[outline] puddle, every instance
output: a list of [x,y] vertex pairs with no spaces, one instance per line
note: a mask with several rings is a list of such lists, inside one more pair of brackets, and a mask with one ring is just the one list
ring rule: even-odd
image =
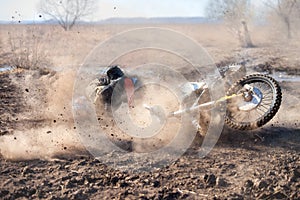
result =
[[279,82],[300,82],[300,75],[296,75],[288,74],[288,73],[283,71],[279,71],[273,70],[270,72],[264,71],[266,72],[261,72],[251,68],[248,68],[247,70],[247,74],[259,73],[264,74],[270,76]]
[[285,72],[279,72],[273,71],[273,73],[272,74],[268,74],[272,77],[279,82],[300,82],[300,76],[294,75],[290,75]]
[[7,65],[3,65],[5,66],[0,66],[0,72],[4,72],[13,70],[15,67]]

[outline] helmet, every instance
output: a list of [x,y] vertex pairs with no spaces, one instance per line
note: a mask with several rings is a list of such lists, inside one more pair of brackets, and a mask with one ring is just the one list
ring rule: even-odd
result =
[[120,67],[116,65],[117,66],[113,66],[109,67],[109,68],[106,72],[107,75],[110,80],[114,80],[124,76],[124,72],[123,71]]

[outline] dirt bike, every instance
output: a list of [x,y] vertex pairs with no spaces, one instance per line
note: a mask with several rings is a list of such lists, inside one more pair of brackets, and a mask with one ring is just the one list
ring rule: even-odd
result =
[[[189,102],[179,109],[159,118],[166,118],[179,116],[185,113],[196,111],[208,111],[213,107],[219,106],[225,103],[225,123],[232,128],[242,130],[252,130],[263,126],[273,118],[279,109],[282,96],[281,89],[276,80],[269,76],[261,74],[257,74],[245,75],[245,66],[242,64],[223,66],[218,68],[223,80],[225,80],[226,95],[216,100],[212,100],[208,97],[209,92],[209,88],[206,83],[202,81],[196,82],[189,82],[181,87],[184,93],[186,93],[186,99],[193,94],[193,102]],[[115,88],[116,83],[123,82],[122,85],[126,82],[127,76],[124,80],[124,75],[122,72],[119,77],[115,77],[111,84],[103,84],[99,83],[95,90],[96,96],[102,98],[101,104],[110,104],[112,92]],[[117,97],[118,101],[112,106],[119,106],[122,101],[130,101],[130,97],[129,97],[134,89],[132,89],[137,83],[137,78],[128,78],[132,80],[128,87],[117,89],[128,98]],[[207,126],[209,122],[209,117],[202,115],[198,122],[193,121],[193,124],[201,129],[201,126]],[[161,116],[160,111],[153,107],[146,105],[143,106],[154,115]]]

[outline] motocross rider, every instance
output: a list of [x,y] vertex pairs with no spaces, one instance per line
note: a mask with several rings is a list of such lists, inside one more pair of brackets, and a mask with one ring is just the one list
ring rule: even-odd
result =
[[[110,66],[106,71],[99,79],[98,77],[98,82],[95,90],[96,94],[96,99],[94,100],[95,102],[100,95],[102,98],[103,103],[108,104],[113,106],[117,106],[121,104],[124,100],[123,96],[125,91],[127,103],[128,103],[129,107],[133,106],[134,84],[134,79],[130,78],[127,77],[124,72],[120,67],[116,65],[117,66]],[[117,99],[116,97],[112,103],[112,97],[114,90],[116,93],[114,94],[119,95]]]

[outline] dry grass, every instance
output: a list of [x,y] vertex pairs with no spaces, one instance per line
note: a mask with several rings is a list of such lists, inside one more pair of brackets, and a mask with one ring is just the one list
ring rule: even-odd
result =
[[12,30],[7,31],[6,37],[1,37],[4,41],[2,45],[1,63],[4,64],[19,68],[30,69],[35,69],[43,67],[47,67],[51,65],[44,50],[42,41],[43,35],[38,29],[38,27],[28,26],[23,29],[18,31]]
[[[95,46],[118,33],[136,28],[147,27],[147,25],[84,25],[75,27],[72,31],[63,31],[59,26],[47,25],[1,25],[0,33],[1,49],[1,63],[8,60],[8,64],[24,66],[29,65],[34,67],[38,67],[50,65],[63,68],[71,66],[78,66]],[[287,59],[289,67],[298,67],[298,56],[300,51],[299,38],[295,38],[292,40],[285,40],[280,32],[267,27],[252,27],[251,31],[254,44],[258,47],[251,49],[243,49],[239,47],[238,41],[234,39],[224,26],[216,24],[198,24],[194,25],[155,25],[158,27],[171,29],[180,32],[196,41],[203,46],[217,63],[229,59],[234,61],[238,61],[243,57],[247,57],[253,59],[262,59],[266,61],[276,58]]]

